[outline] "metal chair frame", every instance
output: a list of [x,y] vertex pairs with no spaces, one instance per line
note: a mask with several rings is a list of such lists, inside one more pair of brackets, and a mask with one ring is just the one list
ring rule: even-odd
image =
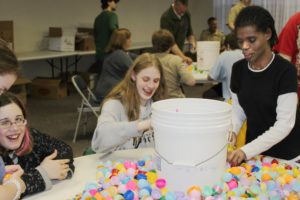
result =
[[90,103],[91,100],[96,102],[97,100],[94,94],[90,88],[88,86],[83,78],[79,75],[75,75],[73,76],[72,77],[72,82],[75,88],[79,94],[82,98],[81,104],[78,110],[79,113],[73,138],[73,143],[77,142],[76,141],[77,136],[81,119],[83,111],[84,112],[86,113],[86,117],[84,125],[84,133],[86,133],[87,117],[88,117],[87,114],[89,113],[93,113],[93,114],[97,119],[99,115],[98,113],[99,112],[99,106],[95,107]]

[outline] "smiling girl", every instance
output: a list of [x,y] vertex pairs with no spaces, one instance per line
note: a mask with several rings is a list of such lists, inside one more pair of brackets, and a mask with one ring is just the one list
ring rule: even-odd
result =
[[72,149],[68,145],[61,141],[57,140],[39,132],[37,130],[28,128],[28,121],[27,123],[25,108],[19,99],[10,93],[3,93],[0,97],[0,149],[3,154],[3,159],[6,165],[18,164],[23,168],[24,172],[21,178],[26,183],[26,189],[24,195],[31,194],[46,190],[51,188],[53,180],[62,180],[68,177],[72,176],[74,170]]
[[161,99],[165,97],[166,93],[166,86],[162,67],[160,62],[153,54],[145,53],[138,57],[128,71],[125,77],[108,95],[103,102],[101,110],[101,115],[99,116],[97,126],[94,133],[92,141],[92,147],[95,152],[103,152],[108,150],[127,149],[142,147],[149,147],[154,145],[154,140],[152,132],[148,131],[150,128],[150,120],[152,99]]

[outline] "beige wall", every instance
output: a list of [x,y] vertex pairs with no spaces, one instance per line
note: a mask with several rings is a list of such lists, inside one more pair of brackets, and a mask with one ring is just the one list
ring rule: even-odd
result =
[[[15,52],[32,51],[44,48],[43,38],[47,35],[49,26],[59,26],[69,28],[75,28],[79,26],[85,26],[92,27],[94,19],[101,10],[99,0],[0,0],[0,5],[1,9],[0,16],[1,20],[14,20],[14,28]],[[119,21],[120,27],[125,27],[132,31],[132,42],[149,42],[153,31],[159,29],[159,20],[161,15],[171,4],[172,0],[121,0],[118,5],[117,13],[119,17]],[[206,19],[213,14],[212,0],[190,0],[189,9],[192,15],[192,25],[197,39],[201,30],[206,27]],[[37,72],[37,68],[31,65],[37,65],[37,62],[27,62],[23,64],[26,66],[30,65],[30,76],[34,76],[31,72],[41,73]],[[83,70],[93,62],[90,57],[86,63],[78,67]],[[38,65],[48,65],[44,62],[38,62]],[[47,72],[48,74],[49,69],[44,67]]]
[[[0,16],[0,20],[14,20],[14,25],[15,49],[17,52],[38,50],[37,49],[42,48],[42,38],[47,35],[49,26],[60,26],[70,28],[75,28],[78,26],[92,26],[94,18],[101,10],[99,0],[22,0],[0,0],[0,5],[1,9]],[[144,42],[150,41],[150,39],[152,32],[159,28],[159,19],[162,12],[167,9],[172,1],[170,0],[121,0],[117,12],[119,16],[120,27],[127,27],[133,32],[133,41]],[[208,0],[190,0],[189,8],[192,14],[193,26],[195,35],[199,35],[200,30],[206,26],[206,18],[212,14],[212,1]]]
[[194,32],[196,39],[199,39],[201,31],[207,28],[207,19],[213,15],[213,0],[190,0],[190,4],[189,8],[191,12],[192,16],[192,24],[194,31]]

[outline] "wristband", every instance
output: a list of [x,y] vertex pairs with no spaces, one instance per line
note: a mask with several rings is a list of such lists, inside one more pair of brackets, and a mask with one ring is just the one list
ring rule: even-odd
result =
[[21,191],[21,184],[15,179],[10,179],[3,184],[5,185],[10,184],[14,184],[16,186],[17,190],[15,197],[14,196],[13,200],[17,200],[20,199]]

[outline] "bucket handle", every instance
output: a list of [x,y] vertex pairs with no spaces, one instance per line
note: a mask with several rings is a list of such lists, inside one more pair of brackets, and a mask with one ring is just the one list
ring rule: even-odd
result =
[[227,141],[229,149],[230,149],[230,151],[234,149],[235,148],[233,144],[231,142],[234,132],[233,134],[233,126],[231,123],[231,126],[230,126],[227,139],[229,141]]
[[[226,142],[224,146],[218,151],[214,154],[203,161],[200,162],[193,166],[197,167],[202,164],[210,160],[216,156],[224,150],[224,148],[227,148],[228,142]],[[179,165],[175,163],[173,163],[169,161],[160,154],[159,154],[158,150],[157,152],[155,148],[155,152],[165,161],[169,164],[173,164],[172,165],[174,164]],[[178,164],[183,166],[185,165],[180,164]]]

